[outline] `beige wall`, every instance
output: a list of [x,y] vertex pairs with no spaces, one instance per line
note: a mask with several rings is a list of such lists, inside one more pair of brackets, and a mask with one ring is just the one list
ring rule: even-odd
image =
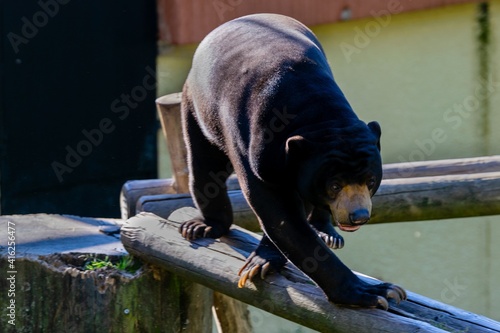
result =
[[[314,29],[326,50],[338,81],[354,108],[362,118],[367,120],[376,119],[380,121],[383,129],[383,156],[386,163],[413,160],[425,160],[485,155],[500,154],[500,132],[494,130],[493,124],[500,124],[500,74],[498,64],[492,61],[499,56],[496,44],[499,39],[498,14],[493,21],[492,41],[489,67],[492,81],[496,84],[484,85],[480,78],[476,14],[477,5],[457,5],[440,9],[384,17],[382,23],[374,19],[318,27]],[[494,1],[492,11],[498,12],[499,2]],[[485,119],[489,119],[487,134],[483,129]],[[489,99],[489,110],[480,104]],[[490,95],[487,99],[483,98],[482,88]]]
[[[384,163],[414,160],[424,160],[500,154],[500,132],[496,129],[500,124],[500,45],[500,0],[490,1],[491,37],[487,66],[493,85],[481,85],[480,57],[478,52],[477,23],[477,5],[457,5],[436,9],[313,27],[325,49],[337,80],[356,111],[363,120],[379,120],[383,128],[382,149]],[[500,289],[497,284],[500,279],[500,216],[493,217],[366,226],[354,234],[344,234],[347,246],[337,253],[352,269],[402,285],[411,290],[459,307],[500,320]],[[179,91],[189,69],[194,46],[174,47],[158,60],[160,75],[159,95]],[[479,87],[491,89],[486,99]],[[163,163],[160,169],[169,170]],[[168,176],[167,170],[161,176]]]

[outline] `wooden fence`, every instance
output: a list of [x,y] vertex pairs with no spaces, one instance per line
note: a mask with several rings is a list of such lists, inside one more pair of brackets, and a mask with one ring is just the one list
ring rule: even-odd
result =
[[[218,240],[202,239],[190,243],[182,238],[177,230],[179,224],[194,214],[193,203],[188,193],[186,155],[180,128],[180,94],[172,94],[156,100],[172,163],[173,175],[172,179],[131,181],[124,184],[121,195],[122,219],[129,219],[122,229],[122,242],[130,253],[196,283],[215,290],[214,307],[222,332],[246,332],[252,327],[247,315],[241,320],[236,317],[246,312],[245,305],[236,299],[312,328],[324,332],[500,332],[500,323],[444,304],[410,292],[408,300],[398,305],[391,303],[389,312],[373,309],[354,309],[330,304],[319,288],[289,263],[284,272],[257,282],[248,288],[237,289],[237,271],[261,237],[248,230],[259,230],[256,219],[242,195],[235,177],[228,179],[228,189],[235,216],[235,225],[230,234]],[[373,199],[373,212],[370,223],[379,223],[500,214],[500,156],[384,165],[384,178],[378,192]],[[365,280],[374,282],[374,279],[364,276]]]

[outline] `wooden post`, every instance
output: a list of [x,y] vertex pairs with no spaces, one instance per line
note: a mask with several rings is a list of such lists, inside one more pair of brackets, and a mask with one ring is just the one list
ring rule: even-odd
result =
[[[161,97],[156,100],[159,115],[164,135],[166,139],[172,167],[173,177],[173,182],[172,187],[176,193],[189,193],[189,175],[187,163],[187,154],[182,131],[180,107],[181,97],[181,93],[177,93]],[[250,332],[251,330],[247,305],[222,294],[215,292],[212,297],[212,300],[206,298],[205,301],[212,301],[216,319],[219,322],[217,326],[222,333],[243,333]],[[205,287],[192,283],[197,289]],[[191,331],[196,333],[196,330]]]
[[181,99],[181,93],[176,93],[161,97],[156,100],[157,108],[162,128],[166,141],[168,150],[170,157],[174,182],[173,186],[177,194],[178,193],[189,193],[188,181],[189,173],[187,167],[187,154],[182,132],[180,107]]
[[[170,190],[175,193],[188,193],[188,173],[186,159],[186,151],[182,136],[180,105],[181,101],[181,94],[177,93],[161,97],[156,100],[158,113],[164,136],[165,137],[172,167],[172,180]],[[201,304],[213,304],[213,291],[203,286],[191,281],[183,281],[182,291],[183,290],[187,300],[185,305],[186,309],[186,331],[193,333],[202,332],[211,332],[212,322],[212,314],[211,307],[199,306]]]

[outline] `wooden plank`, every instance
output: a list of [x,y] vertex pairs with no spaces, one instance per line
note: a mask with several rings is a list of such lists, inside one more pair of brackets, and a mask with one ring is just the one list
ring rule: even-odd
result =
[[[384,180],[377,193],[373,198],[373,212],[369,223],[379,223],[456,218],[500,214],[500,171],[480,174],[440,176],[402,179]],[[157,195],[141,197],[136,208],[137,212],[145,211],[154,213],[159,216],[166,218],[177,209],[184,207],[195,207],[189,194],[178,194],[176,195]],[[239,190],[228,191],[233,208],[234,218],[236,224],[252,231],[258,231],[260,227],[257,220],[242,194]]]
[[[271,275],[263,281],[259,279],[243,288],[237,288],[238,272],[245,259],[257,244],[260,236],[235,226],[228,235],[217,240],[211,239],[202,239],[190,242],[182,238],[177,229],[181,222],[193,217],[196,213],[195,209],[185,208],[177,211],[167,221],[150,213],[142,213],[128,220],[123,227],[121,235],[124,246],[132,254],[190,280],[277,315],[322,332],[454,332],[458,331],[475,332],[500,332],[500,323],[484,317],[467,312],[409,292],[409,300],[397,305],[391,302],[389,312],[376,309],[357,309],[339,306],[329,303],[322,291],[292,265],[288,264],[281,274]],[[375,279],[362,276],[364,280],[374,283]]]
[[[171,177],[164,179],[136,180],[127,181],[122,187],[120,196],[121,210],[121,218],[125,220],[135,215],[136,213],[136,206],[139,200],[142,196],[166,194],[177,194],[176,190],[173,185],[174,181]],[[239,190],[240,188],[238,181],[235,175],[232,175],[227,182],[228,190]]]
[[383,167],[384,179],[408,178],[417,177],[443,176],[446,175],[471,174],[477,173],[500,172],[500,155],[495,155],[493,156],[487,156],[467,158],[424,161],[401,163],[384,164]]
[[[500,156],[486,156],[483,157],[429,161],[387,164],[383,165],[384,173],[384,180],[402,178],[410,178],[453,175],[483,173],[496,172],[500,172]],[[173,179],[156,179],[154,180],[136,180],[125,183],[121,192],[121,197],[122,219],[126,219],[135,215],[136,205],[140,197],[148,195],[167,194],[179,193],[174,188]],[[227,181],[228,190],[235,190],[240,189],[238,181],[234,174]]]
[[[177,194],[173,195],[160,195],[144,196],[140,198],[137,204],[136,212],[151,212],[163,218],[167,218],[176,210],[185,207],[195,207],[192,199],[189,194]],[[251,231],[257,232],[261,231],[260,226],[253,212],[240,190],[227,191],[233,208],[234,223],[239,226]]]
[[500,214],[500,172],[489,172],[489,173],[412,178],[402,179],[395,179],[383,181],[379,190],[373,198],[373,212],[371,223],[405,221],[429,220],[481,216]]
[[171,177],[168,179],[136,180],[128,181],[122,186],[120,197],[120,202],[121,218],[125,220],[135,215],[136,213],[136,205],[140,197],[147,195],[174,194],[176,193],[173,185],[174,181]]

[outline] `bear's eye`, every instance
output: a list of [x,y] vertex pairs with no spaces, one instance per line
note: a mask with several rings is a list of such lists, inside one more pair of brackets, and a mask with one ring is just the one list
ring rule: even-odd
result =
[[336,193],[341,191],[342,188],[340,184],[336,183],[333,183],[330,188],[332,192]]
[[373,189],[376,183],[376,181],[374,177],[370,178],[367,182],[367,185],[368,189],[371,189],[369,190]]

